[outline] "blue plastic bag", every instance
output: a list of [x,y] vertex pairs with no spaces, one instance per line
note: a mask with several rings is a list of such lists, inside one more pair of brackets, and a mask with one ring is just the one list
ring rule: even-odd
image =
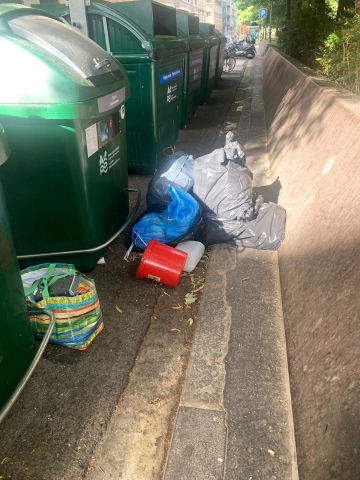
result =
[[199,207],[197,203],[190,194],[174,186],[170,186],[169,191],[172,201],[162,213],[150,213],[143,216],[134,226],[132,232],[132,240],[135,246],[144,250],[151,239],[155,239],[160,242],[166,244],[182,236],[192,227],[199,212]]

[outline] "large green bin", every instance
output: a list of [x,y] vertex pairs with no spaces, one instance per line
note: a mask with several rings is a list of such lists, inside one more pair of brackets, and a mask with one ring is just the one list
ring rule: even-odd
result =
[[[34,341],[27,312],[23,288],[17,260],[14,248],[2,185],[0,180],[0,299],[0,411],[17,386],[35,355]],[[0,165],[6,161],[8,155],[5,151],[3,142],[4,132],[0,123]]]
[[186,40],[188,49],[185,64],[184,80],[183,101],[181,121],[181,126],[184,127],[188,119],[194,115],[198,107],[200,94],[203,59],[203,54],[205,46],[205,40],[200,36],[199,27],[199,18],[181,11],[177,11],[176,17],[177,21],[177,28],[178,36]]
[[200,34],[206,41],[206,46],[204,49],[204,55],[202,76],[200,98],[200,104],[205,104],[209,98],[215,86],[217,66],[219,50],[219,39],[215,33],[215,26],[212,24],[204,23],[200,23]]
[[12,153],[11,160],[0,167],[17,254],[22,266],[37,264],[49,260],[72,263],[80,270],[91,270],[105,251],[46,257],[50,253],[90,250],[104,245],[121,227],[128,213],[128,191],[124,102],[129,97],[129,85],[126,73],[119,63],[96,44],[69,26],[41,11],[19,5],[3,4],[0,8],[0,62],[3,67],[0,77],[0,121],[4,126]]
[[226,43],[227,43],[227,39],[225,35],[220,31],[216,29],[215,30],[215,34],[217,37],[219,41],[219,46],[217,60],[216,75],[215,86],[218,86],[220,82],[223,71],[224,60]]
[[[181,118],[184,63],[187,49],[186,40],[177,38],[176,17],[176,9],[148,0],[140,0],[115,3],[111,2],[93,3],[87,9],[89,36],[122,63],[129,77],[131,96],[126,106],[127,114],[127,132],[128,164],[130,169],[139,173],[154,173],[157,164],[164,156],[164,150],[175,145],[179,132]],[[70,21],[69,10],[65,5],[42,5],[40,6],[58,17],[62,16],[66,21]]]

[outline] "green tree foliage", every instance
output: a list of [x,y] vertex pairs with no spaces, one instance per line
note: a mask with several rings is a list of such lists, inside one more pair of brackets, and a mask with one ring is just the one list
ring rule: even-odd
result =
[[243,10],[239,10],[237,14],[237,18],[238,22],[239,22],[246,25],[250,25],[251,22],[256,21],[259,15],[257,9],[255,12],[255,7],[253,6],[248,6]]
[[335,21],[333,11],[325,4],[310,7],[310,6],[297,9],[291,13],[291,17],[284,28],[278,32],[278,36],[281,48],[286,53],[312,68],[316,68],[317,64],[318,50],[320,46],[334,30],[335,26]]
[[344,86],[358,95],[360,94],[359,81],[360,57],[360,16],[356,13],[353,18],[342,17],[337,23],[334,32],[329,35],[320,48],[317,60],[321,68],[321,72],[338,84]]
[[250,25],[251,22],[258,22],[260,25],[259,13],[261,8],[267,8],[268,10],[267,18],[263,21],[265,26],[269,25],[269,15],[271,4],[273,5],[272,24],[274,28],[282,26],[284,22],[285,8],[285,0],[274,0],[272,3],[271,0],[237,0],[238,22],[245,24]]
[[333,14],[336,15],[337,13],[338,8],[338,4],[339,2],[335,0],[327,0],[326,2],[330,9]]

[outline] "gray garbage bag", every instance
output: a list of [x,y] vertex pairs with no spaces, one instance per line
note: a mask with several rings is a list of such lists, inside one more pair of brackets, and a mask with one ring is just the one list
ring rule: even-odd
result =
[[172,199],[169,193],[169,187],[172,186],[178,187],[187,192],[192,188],[194,182],[193,157],[184,153],[184,152],[179,151],[167,158],[159,168],[153,177],[149,184],[146,199],[148,208],[157,205],[162,205],[166,206],[172,202]]
[[228,132],[226,136],[226,141],[224,149],[225,150],[225,154],[227,159],[230,160],[230,159],[236,163],[240,164],[241,166],[245,167],[246,161],[246,157],[244,152],[239,142],[235,141],[234,140],[234,133],[232,132]]
[[249,221],[244,221],[230,220],[226,218],[220,218],[212,214],[205,215],[204,227],[201,240],[206,246],[218,243],[227,243],[239,246],[267,250],[277,250],[283,241],[285,236],[286,216],[286,211],[281,206],[271,203],[263,203],[260,208],[256,218]]
[[195,197],[204,209],[204,212],[212,213],[222,218],[233,220],[244,220],[253,218],[254,212],[254,203],[258,209],[261,203],[261,199],[257,199],[252,187],[252,173],[245,165],[245,155],[239,143],[233,141],[234,135],[230,131],[227,135],[225,148],[218,149],[207,155],[198,158],[193,162],[194,174],[194,181],[193,192]]

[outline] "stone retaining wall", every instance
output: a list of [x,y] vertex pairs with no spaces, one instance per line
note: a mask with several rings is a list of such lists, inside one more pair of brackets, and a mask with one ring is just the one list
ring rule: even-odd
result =
[[359,383],[360,361],[360,272],[360,98],[338,87],[304,66],[273,48],[269,48],[262,63],[264,99],[268,134],[268,151],[273,180],[279,177],[282,187],[278,203],[286,208],[288,214],[286,238],[279,252],[279,261],[284,317],[287,342],[300,479],[305,480],[360,479],[360,390]]

